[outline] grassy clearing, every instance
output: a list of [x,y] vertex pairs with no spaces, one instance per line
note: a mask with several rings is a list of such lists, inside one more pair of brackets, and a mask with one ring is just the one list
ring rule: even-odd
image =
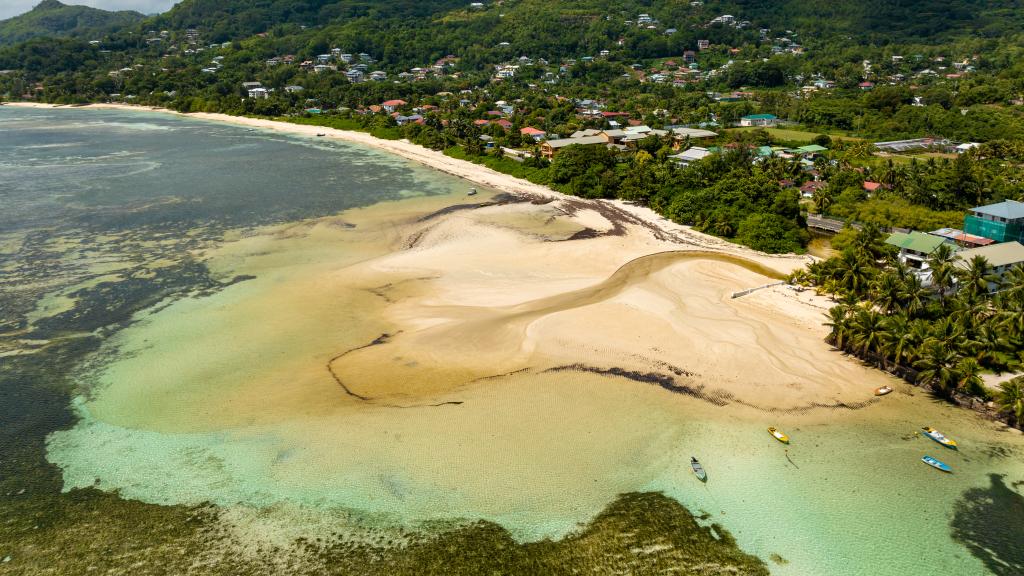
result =
[[[785,128],[763,128],[773,140],[792,142],[798,142],[809,143],[817,136],[824,133],[830,136],[833,140],[858,141],[862,141],[863,139],[835,133],[823,132],[813,132],[795,129]],[[726,132],[747,132],[762,129],[758,127],[740,127],[727,129]]]

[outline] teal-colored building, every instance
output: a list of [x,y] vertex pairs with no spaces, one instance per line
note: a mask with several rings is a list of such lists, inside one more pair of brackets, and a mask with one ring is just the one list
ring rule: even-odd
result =
[[964,232],[985,237],[1000,242],[1006,242],[1015,241],[1024,243],[1024,203],[1011,200],[986,206],[972,208],[964,220]]

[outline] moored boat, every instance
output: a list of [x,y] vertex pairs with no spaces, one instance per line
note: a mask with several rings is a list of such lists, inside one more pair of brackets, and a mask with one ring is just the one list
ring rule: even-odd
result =
[[951,473],[953,469],[948,465],[932,457],[928,456],[924,456],[922,459],[923,462],[939,470],[944,472]]
[[702,482],[706,482],[707,478],[706,472],[701,464],[695,457],[691,457],[691,466],[696,477]]
[[957,442],[931,427],[924,427],[923,430],[925,435],[938,443],[949,448],[954,449],[958,448]]
[[789,437],[776,428],[774,427],[770,427],[767,429],[770,434],[780,442],[788,444],[790,441]]
[[471,188],[467,195],[472,196],[477,194],[477,189],[475,188]]
[[889,386],[881,386],[883,387],[876,388],[874,392],[875,396],[882,396],[891,393],[893,390],[893,388]]

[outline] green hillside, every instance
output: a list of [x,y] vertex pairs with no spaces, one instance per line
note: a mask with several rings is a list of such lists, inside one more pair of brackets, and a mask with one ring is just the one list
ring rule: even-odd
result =
[[38,37],[71,36],[82,37],[105,34],[116,29],[137,23],[145,17],[141,13],[130,11],[111,12],[84,6],[72,6],[63,4],[57,0],[44,0],[27,13],[0,22],[0,45],[10,45]]

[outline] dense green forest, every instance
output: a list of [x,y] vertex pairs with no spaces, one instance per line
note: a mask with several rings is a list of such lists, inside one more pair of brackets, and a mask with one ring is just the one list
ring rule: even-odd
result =
[[110,12],[85,6],[73,6],[63,4],[57,0],[44,0],[32,10],[15,18],[0,21],[0,46],[16,44],[37,37],[74,36],[88,39],[94,36],[103,36],[110,32],[137,24],[145,18],[139,12],[127,11]]

